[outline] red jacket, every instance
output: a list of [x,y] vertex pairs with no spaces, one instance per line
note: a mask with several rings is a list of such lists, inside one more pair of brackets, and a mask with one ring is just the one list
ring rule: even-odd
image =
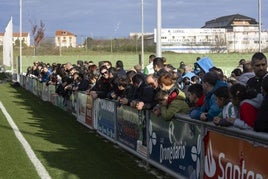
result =
[[254,127],[254,123],[257,117],[258,111],[258,109],[251,104],[250,104],[246,102],[245,102],[241,104],[240,107],[239,112],[241,121],[242,120],[246,122],[249,126]]

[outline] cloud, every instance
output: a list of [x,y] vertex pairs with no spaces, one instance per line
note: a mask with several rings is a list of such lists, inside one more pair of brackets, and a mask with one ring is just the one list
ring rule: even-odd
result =
[[[118,0],[100,0],[102,1],[90,0],[62,1],[47,0],[23,0],[23,31],[31,31],[31,22],[39,23],[41,19],[46,24],[46,35],[53,36],[56,30],[61,29],[67,30],[77,35],[84,35],[93,34],[97,37],[127,36],[131,32],[137,32],[141,31],[141,0],[134,1]],[[237,13],[258,19],[258,6],[257,1],[247,0],[240,1],[226,0],[222,1],[208,0],[188,1],[190,0],[162,0],[162,28],[198,28],[203,26],[205,22],[218,17]],[[19,1],[1,0],[0,13],[0,30],[3,31],[11,16],[13,17],[14,27],[14,31],[19,31]],[[152,32],[156,26],[157,18],[157,0],[144,0],[144,32]],[[262,21],[263,27],[267,29],[268,19],[267,21],[268,13],[268,0],[262,0]],[[116,30],[115,29],[116,24],[120,24]]]

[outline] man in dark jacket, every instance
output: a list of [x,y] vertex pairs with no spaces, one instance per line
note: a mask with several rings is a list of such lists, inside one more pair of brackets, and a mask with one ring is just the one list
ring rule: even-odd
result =
[[267,75],[263,78],[262,83],[262,91],[264,98],[260,108],[258,112],[257,118],[256,118],[254,126],[254,130],[258,132],[267,132],[268,134],[268,75]]
[[97,81],[95,85],[91,90],[89,94],[94,98],[92,99],[101,98],[108,98],[110,91],[111,93],[112,88],[110,82],[109,76],[109,72],[106,66],[101,66],[100,69],[101,78]]
[[146,84],[144,77],[142,74],[137,74],[132,78],[133,84],[135,87],[135,89],[133,97],[134,101],[133,99],[130,103],[130,106],[137,108],[138,110],[147,109],[152,109],[152,108],[156,103],[154,100],[155,95],[154,90],[153,88]]
[[85,91],[89,89],[89,81],[83,77],[83,74],[76,72],[75,72],[73,76],[74,80],[73,85],[73,90],[76,91]]
[[261,93],[261,86],[263,77],[267,74],[267,60],[266,56],[262,53],[261,52],[257,52],[252,56],[251,63],[253,70],[255,74],[255,76],[251,78],[247,81],[247,86],[249,89],[253,89],[256,90],[257,93]]

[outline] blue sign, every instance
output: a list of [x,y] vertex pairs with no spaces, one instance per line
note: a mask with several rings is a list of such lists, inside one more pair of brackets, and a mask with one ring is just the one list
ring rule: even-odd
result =
[[117,108],[117,127],[118,141],[130,148],[134,150],[136,150],[137,145],[137,141],[142,138],[141,135],[142,135],[141,132],[139,124],[140,124],[139,120],[138,111],[137,109],[132,108],[128,106],[121,105],[121,106]]
[[164,167],[187,178],[199,178],[200,176],[201,150],[202,146],[201,131],[201,127],[195,124],[191,124],[186,122],[178,121],[174,119],[170,121],[166,121],[160,117],[150,114],[149,127],[149,158],[154,161],[158,163]]
[[114,140],[115,138],[115,131],[116,113],[116,105],[114,102],[102,99],[99,102],[98,110],[99,110],[97,118],[97,131],[104,135],[105,136]]

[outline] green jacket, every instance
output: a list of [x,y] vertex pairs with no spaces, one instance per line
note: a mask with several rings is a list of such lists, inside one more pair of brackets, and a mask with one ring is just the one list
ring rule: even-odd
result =
[[188,113],[189,111],[189,107],[185,100],[186,100],[186,98],[184,92],[180,91],[177,97],[167,106],[165,106],[161,105],[161,115],[164,120],[171,120],[176,113]]

